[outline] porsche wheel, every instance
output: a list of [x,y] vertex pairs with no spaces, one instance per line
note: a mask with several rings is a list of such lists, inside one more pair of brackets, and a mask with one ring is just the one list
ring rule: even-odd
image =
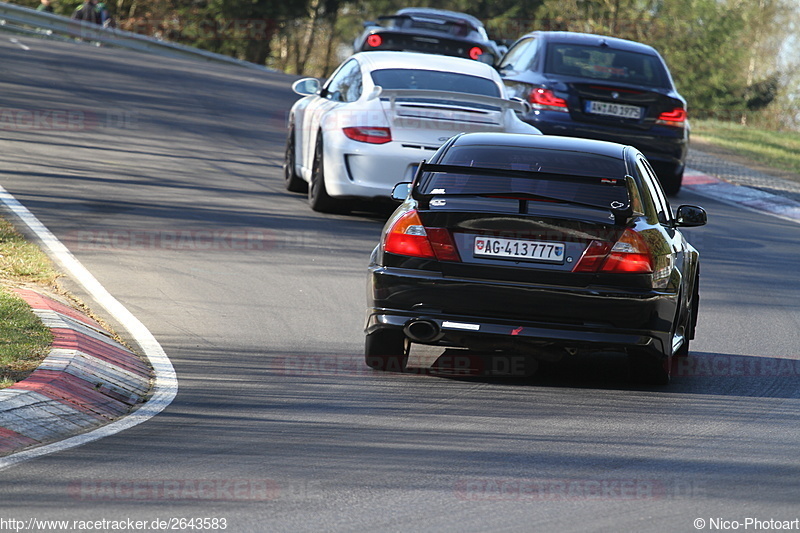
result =
[[308,184],[296,173],[295,166],[296,157],[295,142],[295,133],[294,126],[291,126],[287,137],[285,156],[283,167],[284,177],[284,183],[286,190],[293,192],[302,193],[307,191]]
[[311,179],[308,188],[308,201],[311,209],[318,212],[331,213],[338,213],[344,211],[344,207],[341,201],[334,199],[328,194],[325,183],[323,145],[322,136],[321,132],[317,135],[317,140],[313,162]]

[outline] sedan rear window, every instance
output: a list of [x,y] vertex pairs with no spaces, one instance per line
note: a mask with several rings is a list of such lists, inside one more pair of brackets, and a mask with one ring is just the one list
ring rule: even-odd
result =
[[585,46],[573,44],[550,44],[547,50],[545,72],[551,74],[570,76],[656,87],[669,88],[668,78],[658,57],[653,55],[613,49],[607,47]]
[[431,90],[473,94],[495,97],[501,97],[499,86],[493,80],[459,73],[412,69],[383,69],[371,72],[374,83],[386,89],[406,89]]

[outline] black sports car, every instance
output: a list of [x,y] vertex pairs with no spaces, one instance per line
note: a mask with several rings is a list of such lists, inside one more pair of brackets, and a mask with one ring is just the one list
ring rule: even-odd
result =
[[412,342],[494,352],[516,353],[549,360],[583,351],[624,351],[638,377],[651,383],[667,383],[672,355],[688,355],[689,340],[693,338],[698,311],[699,255],[678,229],[706,224],[706,212],[700,207],[681,205],[674,216],[649,162],[634,147],[607,142],[564,137],[493,133],[474,133],[455,136],[419,167],[413,183],[398,184],[394,197],[406,199],[387,222],[369,265],[365,358],[370,368],[402,371]]
[[664,190],[669,194],[676,194],[681,186],[689,140],[689,128],[686,101],[677,91],[665,62],[655,49],[642,43],[598,35],[567,32],[534,32],[520,38],[499,62],[498,68],[511,96],[527,100],[533,108],[522,118],[547,135],[559,135],[603,140],[634,146],[644,153],[656,171]]
[[483,24],[473,16],[462,13],[428,8],[405,8],[392,15],[379,17],[377,21],[364,22],[365,31],[354,42],[354,52],[381,50],[402,51],[412,51],[469,58],[492,64],[500,58],[501,51],[495,42],[489,39]]

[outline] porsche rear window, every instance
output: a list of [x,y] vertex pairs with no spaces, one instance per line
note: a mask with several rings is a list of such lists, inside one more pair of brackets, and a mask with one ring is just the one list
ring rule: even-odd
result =
[[567,76],[574,76],[599,80],[619,82],[652,87],[669,87],[668,77],[664,71],[662,64],[657,56],[607,48],[569,44],[550,44],[547,49],[545,72]]
[[382,69],[371,72],[374,83],[386,89],[405,89],[432,90],[500,97],[500,88],[495,82],[489,79],[459,73],[414,69]]

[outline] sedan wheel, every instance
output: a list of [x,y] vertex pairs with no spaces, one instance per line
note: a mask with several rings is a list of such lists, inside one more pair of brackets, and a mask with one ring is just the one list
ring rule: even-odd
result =
[[294,126],[291,126],[288,134],[283,168],[284,174],[284,184],[287,191],[302,193],[307,191],[307,183],[300,178],[297,174],[295,168],[296,155],[295,150],[295,133]]
[[680,169],[673,167],[662,175],[660,173],[659,177],[663,190],[667,195],[672,196],[676,194],[680,191],[682,184],[684,171],[682,166]]
[[395,372],[401,372],[405,370],[408,357],[410,343],[406,338],[402,331],[388,330],[379,330],[367,335],[365,341],[365,361],[368,366],[377,370]]

